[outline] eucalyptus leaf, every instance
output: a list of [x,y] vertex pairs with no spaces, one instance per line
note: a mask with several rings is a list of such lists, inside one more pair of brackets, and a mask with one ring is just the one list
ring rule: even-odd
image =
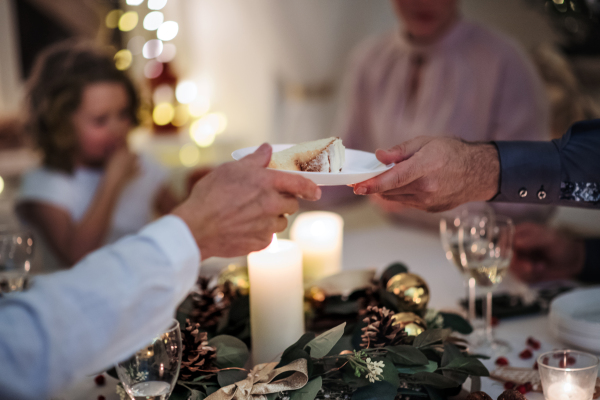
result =
[[448,396],[445,396],[438,390],[432,387],[428,386],[424,386],[425,389],[428,395],[430,400],[446,400]]
[[[191,391],[190,389],[190,397],[187,399],[192,400],[204,400],[207,396],[203,393],[200,391],[192,389]],[[172,399],[172,396],[169,398]]]
[[248,377],[248,371],[242,370],[232,369],[234,370],[223,370],[218,372],[217,376],[218,382],[221,387],[225,387],[243,380]]
[[396,367],[396,372],[404,374],[413,375],[420,372],[433,372],[437,370],[438,366],[438,364],[434,361],[432,361],[428,360],[428,364],[426,365],[419,366],[403,367]]
[[265,395],[267,399],[268,400],[276,400],[279,394],[280,393],[270,393]]
[[311,380],[303,387],[290,393],[290,400],[314,400],[322,386],[322,379],[320,376]]
[[413,346],[403,345],[384,347],[391,356],[394,364],[409,365],[409,366],[416,365],[427,365],[428,361],[427,357],[419,350]]
[[219,368],[242,368],[248,359],[249,353],[247,346],[240,340],[232,336],[226,335],[220,335],[209,340],[208,344],[216,348],[216,352],[215,365]]
[[[381,360],[384,362],[383,373],[382,371],[383,380],[393,385],[396,387],[400,386],[400,379],[393,362],[389,354],[385,358]],[[381,361],[378,358],[376,361]]]
[[387,382],[383,381],[379,381],[369,385],[358,388],[352,395],[352,400],[394,400],[396,396],[397,392],[397,387]]
[[415,338],[413,345],[414,347],[421,348],[427,347],[444,341],[451,333],[451,329],[432,329],[425,331]]
[[414,384],[429,385],[433,387],[443,389],[448,388],[452,388],[456,387],[461,384],[450,378],[444,376],[440,374],[428,372],[419,372],[411,376],[410,382]]
[[444,352],[441,361],[441,365],[442,367],[446,366],[455,359],[463,357],[462,353],[458,347],[450,343],[445,343],[444,346]]
[[478,359],[470,357],[460,357],[454,359],[447,365],[439,369],[442,370],[450,370],[460,372],[471,375],[478,376],[489,376],[489,372],[485,366]]
[[470,323],[460,315],[454,313],[440,312],[439,314],[443,317],[444,323],[444,328],[449,328],[453,330],[462,334],[470,334],[474,331]]
[[344,323],[333,328],[329,330],[318,336],[305,345],[304,348],[310,347],[310,355],[315,358],[321,358],[327,355],[330,351],[340,339],[343,335],[346,324],[344,321]]

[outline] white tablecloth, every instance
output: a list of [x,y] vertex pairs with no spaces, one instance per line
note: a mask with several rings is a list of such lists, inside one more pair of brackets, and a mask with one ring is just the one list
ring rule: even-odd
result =
[[[438,235],[434,232],[411,229],[395,226],[385,226],[366,230],[357,230],[344,235],[344,269],[383,268],[393,262],[400,261],[404,263],[414,272],[422,276],[428,283],[431,293],[430,307],[438,309],[458,310],[458,300],[464,293],[462,278],[456,268],[448,263],[444,255]],[[513,367],[531,367],[537,356],[542,352],[565,347],[549,335],[546,316],[524,317],[501,321],[496,328],[496,336],[510,343],[513,349],[507,357]],[[96,387],[92,376],[77,385],[59,398],[66,400],[92,400],[103,394],[107,400],[119,400],[114,391],[115,380],[108,377],[106,387]],[[526,348],[526,340],[530,335],[542,342],[541,350],[534,352],[534,357],[528,360],[520,360],[518,354]],[[484,378],[482,382],[482,389],[495,399],[504,391],[503,384]],[[528,393],[526,397],[530,400],[544,400],[540,393]],[[494,358],[484,362],[490,371],[494,369]]]

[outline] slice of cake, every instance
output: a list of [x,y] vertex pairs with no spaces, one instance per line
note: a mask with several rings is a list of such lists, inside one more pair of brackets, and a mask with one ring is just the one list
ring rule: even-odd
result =
[[345,149],[340,138],[330,137],[332,138],[323,139],[297,144],[285,150],[273,153],[269,167],[274,169],[298,171],[339,173],[343,166],[345,159]]

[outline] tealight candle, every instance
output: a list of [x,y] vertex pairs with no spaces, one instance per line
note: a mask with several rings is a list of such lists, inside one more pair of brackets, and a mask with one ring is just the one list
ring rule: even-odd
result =
[[293,223],[290,234],[291,239],[299,245],[302,251],[303,255],[304,281],[308,282],[332,275],[341,271],[341,261],[343,237],[343,218],[334,212],[308,212],[300,214]]
[[573,350],[558,350],[543,354],[537,359],[545,400],[592,400],[594,392],[598,370],[599,360],[596,356],[589,354]]
[[301,337],[304,332],[302,253],[298,245],[291,241],[278,239],[274,236],[273,242],[265,250],[248,254],[248,262],[250,289],[250,310],[253,364],[276,361],[283,351]]

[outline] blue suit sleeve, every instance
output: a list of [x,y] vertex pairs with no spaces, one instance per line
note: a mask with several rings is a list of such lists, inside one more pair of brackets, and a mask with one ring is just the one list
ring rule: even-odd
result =
[[521,141],[496,141],[501,169],[499,192],[493,201],[502,202],[546,204],[595,208],[600,208],[600,119],[575,123],[562,138],[547,142]]

